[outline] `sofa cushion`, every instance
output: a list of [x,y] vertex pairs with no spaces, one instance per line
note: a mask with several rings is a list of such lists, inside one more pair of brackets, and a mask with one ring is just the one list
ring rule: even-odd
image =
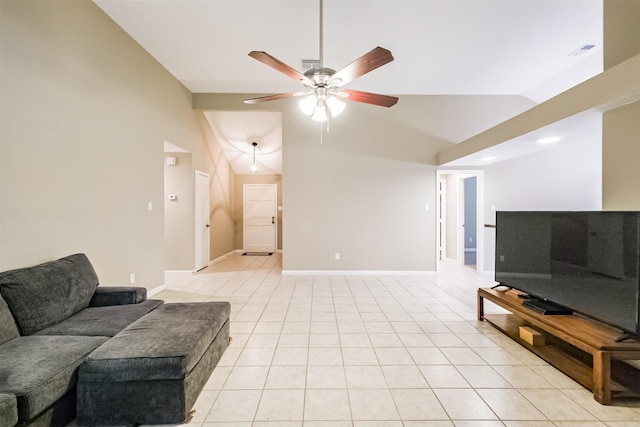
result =
[[90,382],[109,382],[151,380],[182,379],[189,373],[200,360],[229,318],[231,305],[227,302],[194,302],[192,303],[172,303],[163,305],[130,325],[92,353],[81,367],[81,374],[84,380]]
[[36,416],[55,402],[77,384],[77,369],[89,353],[106,341],[108,337],[46,336],[29,336],[16,338],[0,346],[0,392],[15,395],[17,399],[18,415],[21,420],[28,420]]
[[150,299],[138,304],[119,305],[99,307],[89,307],[84,309],[61,322],[37,332],[35,335],[70,335],[93,336],[105,336],[112,337],[130,324],[151,311],[163,303],[163,301]]
[[17,411],[17,406],[16,397],[13,395],[0,393],[0,426],[12,427],[16,424],[18,420]]
[[0,292],[6,301],[15,318],[22,335],[29,335],[59,322],[87,307],[98,284],[98,278],[90,262],[84,254],[76,254],[35,266],[0,273]]
[[6,303],[0,294],[0,345],[6,342],[19,336],[19,332],[12,315]]

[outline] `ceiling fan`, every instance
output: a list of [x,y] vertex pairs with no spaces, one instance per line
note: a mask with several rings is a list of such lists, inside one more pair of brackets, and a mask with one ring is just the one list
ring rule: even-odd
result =
[[292,97],[305,96],[299,103],[300,109],[306,114],[311,116],[313,120],[323,122],[327,120],[327,110],[334,117],[341,113],[344,108],[343,100],[353,101],[386,107],[391,107],[397,103],[397,97],[342,88],[343,86],[383,65],[393,61],[393,57],[390,51],[381,47],[376,47],[339,71],[323,67],[323,0],[320,0],[320,32],[319,67],[310,69],[303,74],[278,59],[263,51],[250,51],[249,56],[301,83],[305,87],[304,91],[277,94],[243,100],[246,104],[253,104]]

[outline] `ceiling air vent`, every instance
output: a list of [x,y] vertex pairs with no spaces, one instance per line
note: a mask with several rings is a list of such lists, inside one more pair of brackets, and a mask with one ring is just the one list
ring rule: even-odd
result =
[[597,46],[594,44],[587,44],[583,45],[577,49],[570,53],[570,56],[579,56],[589,52],[591,50]]
[[320,66],[320,61],[316,59],[302,59],[302,68],[304,71],[315,68],[319,68]]

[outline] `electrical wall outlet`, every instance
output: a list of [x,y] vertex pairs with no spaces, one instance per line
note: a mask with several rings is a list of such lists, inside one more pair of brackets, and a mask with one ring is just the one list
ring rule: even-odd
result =
[[334,255],[335,260],[338,261],[340,260],[340,253],[337,253],[337,251]]
[[136,279],[135,277],[135,273],[131,273],[130,276],[130,284],[134,284]]

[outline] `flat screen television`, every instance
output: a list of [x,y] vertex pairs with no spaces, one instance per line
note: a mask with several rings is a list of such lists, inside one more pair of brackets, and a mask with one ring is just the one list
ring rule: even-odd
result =
[[500,211],[496,213],[495,279],[500,285],[517,289],[535,298],[555,303],[620,329],[630,334],[640,337],[640,212],[589,211],[585,212],[535,211],[520,212]]

